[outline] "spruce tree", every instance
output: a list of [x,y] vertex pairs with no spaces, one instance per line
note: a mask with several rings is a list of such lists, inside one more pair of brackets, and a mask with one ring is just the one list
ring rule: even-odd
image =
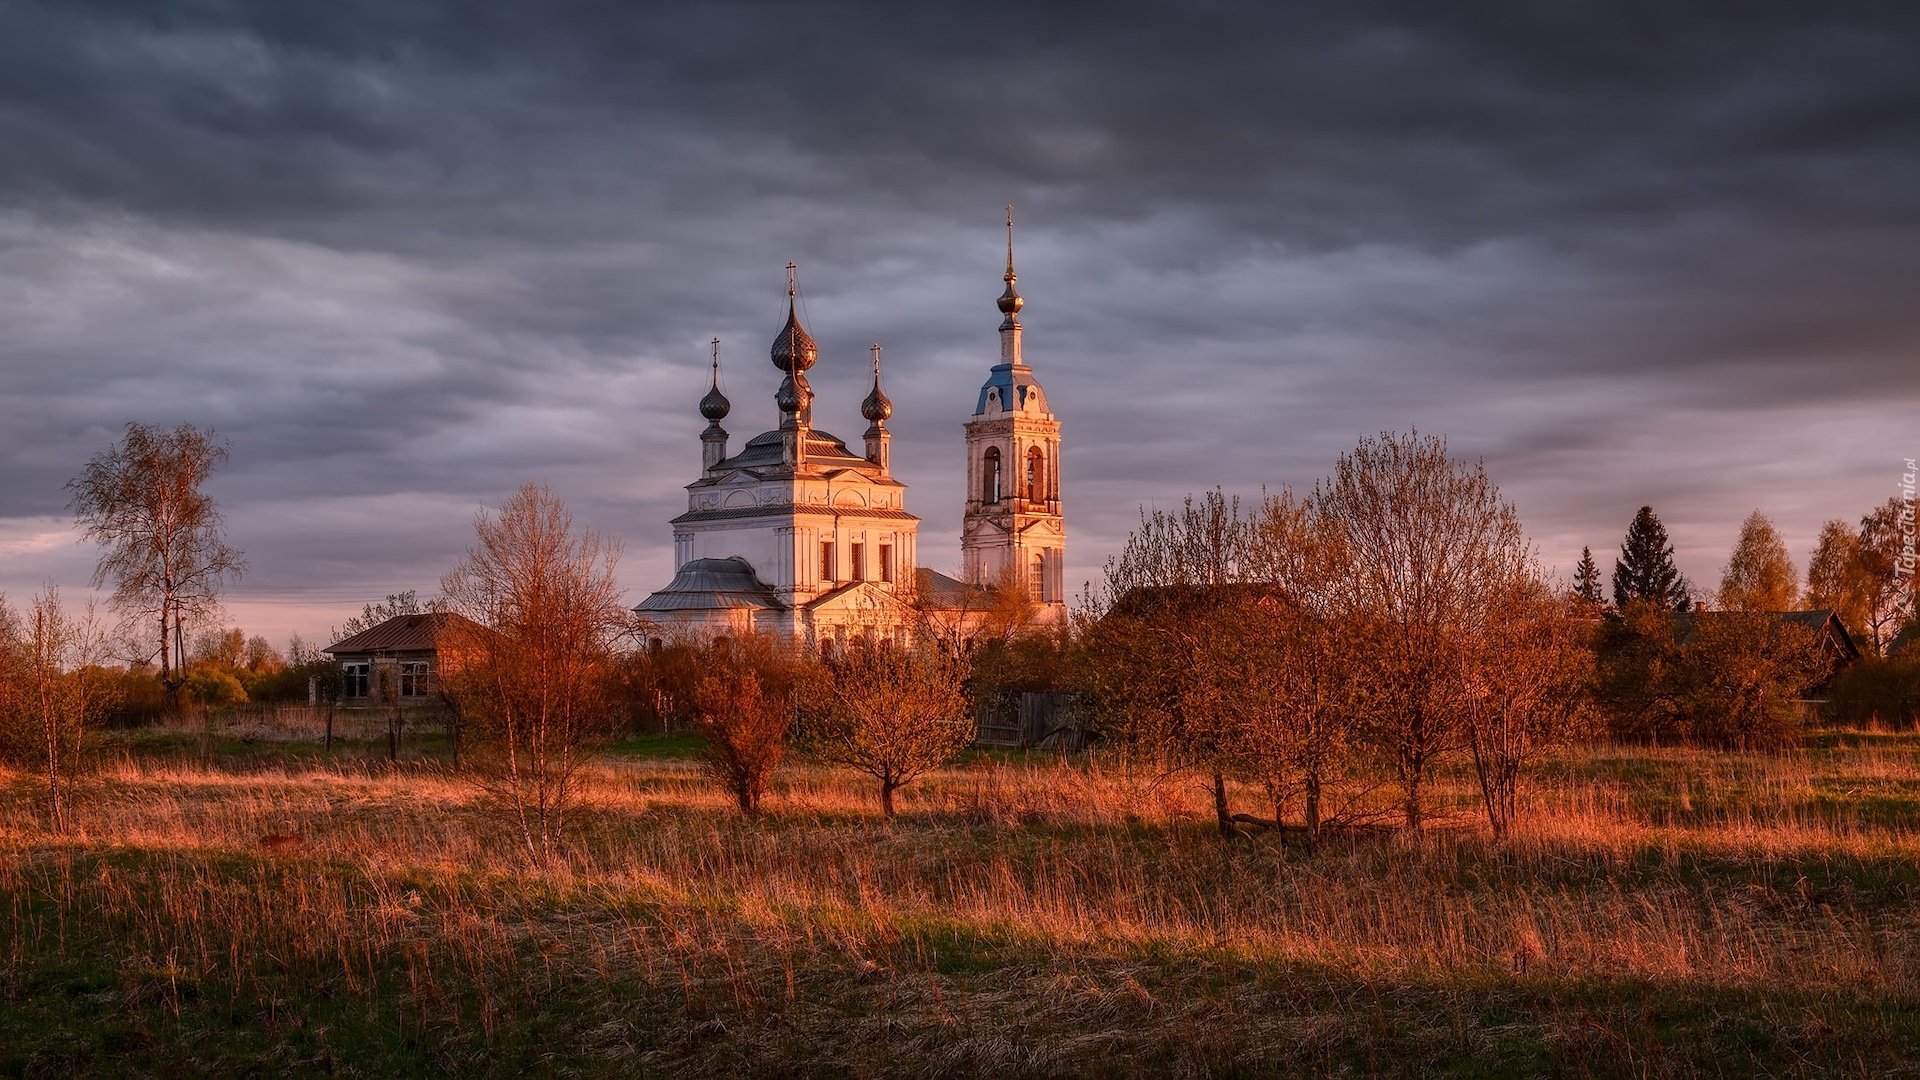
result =
[[1582,558],[1575,568],[1575,593],[1585,602],[1598,608],[1603,602],[1600,573],[1589,547],[1583,546]]
[[1649,506],[1643,506],[1637,513],[1628,530],[1612,575],[1615,606],[1623,610],[1632,602],[1651,603],[1670,608],[1686,601],[1687,589],[1674,561],[1674,551],[1665,528]]

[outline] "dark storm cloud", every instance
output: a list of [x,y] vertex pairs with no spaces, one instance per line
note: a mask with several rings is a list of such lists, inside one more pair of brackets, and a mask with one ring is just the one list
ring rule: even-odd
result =
[[260,597],[430,584],[461,547],[470,512],[531,475],[551,480],[584,520],[626,535],[635,590],[665,573],[664,525],[689,474],[705,341],[722,337],[736,439],[773,422],[765,342],[779,321],[782,263],[800,261],[825,427],[854,436],[867,342],[886,341],[900,472],[913,483],[930,563],[956,559],[958,423],[992,355],[1000,202],[1019,203],[1030,350],[1066,422],[1075,574],[1090,575],[1140,503],[1208,485],[1310,484],[1360,433],[1421,426],[1486,459],[1556,563],[1587,542],[1606,550],[1641,501],[1664,507],[1703,579],[1752,505],[1768,506],[1802,549],[1824,516],[1856,516],[1879,497],[1879,470],[1915,453],[1911,370],[1920,324],[1920,17],[1899,6],[1344,3],[1317,5],[492,4],[382,3],[9,4],[0,11],[0,436],[11,474],[0,494],[6,590],[71,571],[72,550],[52,556],[65,479],[128,420],[213,424],[237,441],[221,490]]

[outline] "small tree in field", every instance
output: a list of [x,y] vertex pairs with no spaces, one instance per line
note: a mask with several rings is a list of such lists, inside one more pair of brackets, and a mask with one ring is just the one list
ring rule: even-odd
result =
[[800,694],[798,734],[803,747],[820,760],[861,770],[879,782],[883,814],[895,814],[894,793],[926,772],[950,761],[972,742],[974,735],[964,684],[965,666],[932,647],[903,648],[861,637],[826,665],[820,678],[810,681]]
[[545,486],[528,483],[507,500],[496,517],[482,511],[475,520],[477,542],[441,584],[452,611],[465,618],[448,618],[439,635],[443,684],[460,713],[463,754],[480,786],[510,811],[530,860],[544,866],[558,847],[588,743],[610,729],[609,676],[613,643],[626,624],[614,576],[619,544],[592,530],[576,533],[564,504]]
[[1142,510],[1140,527],[1129,535],[1120,555],[1107,563],[1103,594],[1090,598],[1076,652],[1081,686],[1096,701],[1108,732],[1128,744],[1153,752],[1173,766],[1192,768],[1208,778],[1220,836],[1236,836],[1228,795],[1227,776],[1240,771],[1235,700],[1224,678],[1206,676],[1221,667],[1218,651],[1235,643],[1235,612],[1246,597],[1246,553],[1251,524],[1237,499],[1217,490],[1186,498],[1178,511]]
[[106,657],[106,636],[89,605],[78,618],[66,611],[51,586],[38,595],[23,619],[15,616],[0,598],[0,724],[9,756],[39,771],[49,820],[56,831],[65,832],[71,825],[72,791],[87,735],[112,706],[113,674],[99,665]]
[[1582,617],[1583,599],[1556,597],[1543,581],[1520,581],[1489,613],[1488,622],[1463,640],[1460,658],[1468,743],[1488,820],[1496,838],[1506,838],[1516,815],[1525,771],[1546,752],[1587,732],[1593,713],[1593,633],[1591,621]]
[[1354,650],[1349,678],[1368,690],[1354,714],[1359,736],[1370,745],[1401,784],[1406,828],[1421,829],[1426,781],[1432,763],[1459,746],[1465,734],[1457,655],[1490,620],[1500,598],[1533,574],[1534,561],[1512,504],[1503,499],[1481,465],[1453,459],[1439,438],[1387,433],[1338,458],[1333,475],[1315,487],[1311,506],[1343,555],[1333,587],[1334,602],[1367,647]]
[[796,684],[806,676],[807,662],[784,645],[769,638],[755,635],[713,644],[707,648],[703,674],[693,690],[694,723],[705,744],[700,755],[701,767],[733,795],[743,815],[757,815],[770,778],[783,760],[794,713],[793,700]]

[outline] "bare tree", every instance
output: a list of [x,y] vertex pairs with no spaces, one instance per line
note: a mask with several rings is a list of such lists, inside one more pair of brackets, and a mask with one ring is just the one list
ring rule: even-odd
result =
[[1184,501],[1179,511],[1142,511],[1140,528],[1130,534],[1121,553],[1107,564],[1103,591],[1081,615],[1080,680],[1097,703],[1111,731],[1127,742],[1162,754],[1172,766],[1197,769],[1208,778],[1221,837],[1235,836],[1226,780],[1238,768],[1236,696],[1226,693],[1225,676],[1207,676],[1217,663],[1210,653],[1224,647],[1236,625],[1226,616],[1245,599],[1248,522],[1237,499],[1217,490]]
[[1504,500],[1480,464],[1451,459],[1442,439],[1389,433],[1363,442],[1338,459],[1333,475],[1315,486],[1311,506],[1338,543],[1344,559],[1332,588],[1349,626],[1370,644],[1357,652],[1352,678],[1370,690],[1354,714],[1361,735],[1374,746],[1401,783],[1406,827],[1417,831],[1422,825],[1424,786],[1431,763],[1458,746],[1465,732],[1455,658],[1469,637],[1488,623],[1494,604],[1531,573],[1534,561],[1512,504]]
[[438,609],[440,605],[436,602],[423,602],[419,600],[416,590],[409,589],[398,593],[387,595],[383,601],[364,604],[362,613],[346,620],[332,641],[341,641],[377,626],[396,616],[417,614]]
[[1516,580],[1488,613],[1488,620],[1476,633],[1464,636],[1459,657],[1467,739],[1488,820],[1497,839],[1506,837],[1515,818],[1525,773],[1543,753],[1587,732],[1593,713],[1593,623],[1585,615],[1588,603],[1579,596],[1557,596],[1543,580]]
[[802,746],[817,759],[862,770],[879,782],[882,811],[890,818],[895,812],[894,793],[929,770],[949,762],[972,742],[974,734],[964,687],[965,667],[940,650],[928,647],[903,648],[862,636],[825,665],[823,677],[807,682],[799,696],[797,735]]
[[229,441],[189,424],[168,431],[131,422],[122,440],[88,461],[81,475],[67,485],[72,494],[70,507],[87,538],[106,549],[96,567],[91,584],[113,586],[112,603],[131,620],[150,620],[152,649],[139,650],[134,660],[157,663],[171,705],[177,705],[179,688],[185,677],[185,625],[213,610],[225,579],[245,573],[244,556],[223,540],[219,510],[201,486],[229,454]]
[[1301,798],[1308,848],[1316,847],[1321,836],[1323,798],[1350,751],[1348,718],[1366,689],[1350,680],[1355,634],[1337,605],[1333,586],[1344,560],[1337,536],[1308,504],[1286,491],[1266,497],[1247,527],[1242,570],[1252,583],[1221,621],[1228,633],[1210,653],[1206,670],[1219,680],[1219,693],[1238,722],[1233,741],[1243,772],[1251,772],[1273,798],[1276,827],[1284,820],[1286,803],[1296,794]]
[[695,726],[705,741],[700,757],[702,768],[732,794],[743,815],[756,816],[771,777],[782,762],[794,716],[793,700],[796,683],[805,678],[808,663],[789,646],[759,634],[710,643],[705,649],[704,671],[693,691]]
[[448,618],[439,636],[444,684],[461,715],[463,752],[481,786],[510,810],[530,860],[543,866],[557,850],[588,742],[609,728],[608,678],[613,643],[626,624],[614,575],[619,543],[592,530],[576,533],[565,505],[545,486],[528,483],[507,500],[496,517],[483,511],[475,518],[476,543],[441,584],[452,611],[463,618]]
[[9,749],[15,757],[36,767],[41,776],[45,806],[54,830],[64,832],[70,827],[73,783],[88,732],[111,706],[111,674],[98,665],[106,658],[107,637],[89,604],[78,617],[66,612],[55,589],[48,587],[34,600],[24,619],[17,618],[0,600],[0,715]]
[[1718,596],[1719,606],[1728,611],[1755,612],[1779,612],[1793,609],[1798,598],[1797,573],[1786,544],[1769,518],[1756,508],[1743,523],[1739,537],[1724,569]]

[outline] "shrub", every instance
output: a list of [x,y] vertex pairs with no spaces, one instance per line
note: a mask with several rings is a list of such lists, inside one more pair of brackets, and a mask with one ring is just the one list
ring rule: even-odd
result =
[[1902,727],[1920,723],[1920,656],[1902,654],[1891,658],[1865,658],[1842,673],[1835,681],[1827,707],[1827,717],[1837,723],[1864,726],[1874,724]]

